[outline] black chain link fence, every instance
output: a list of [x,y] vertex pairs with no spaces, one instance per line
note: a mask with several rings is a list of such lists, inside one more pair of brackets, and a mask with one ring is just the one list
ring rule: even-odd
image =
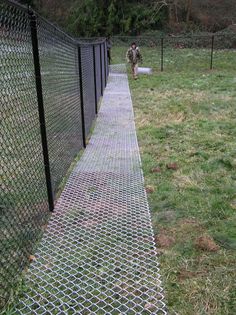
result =
[[[181,71],[190,70],[223,69],[225,66],[225,58],[227,58],[229,64],[231,61],[232,67],[236,67],[236,33],[232,32],[230,33],[197,35],[194,34],[178,36],[171,35],[162,37],[158,36],[141,36],[137,37],[127,36],[114,36],[112,39],[112,51],[113,61],[116,63],[122,63],[126,62],[125,57],[127,48],[129,47],[132,42],[136,42],[137,46],[139,46],[144,56],[144,63],[156,70],[167,71]],[[149,62],[150,55],[152,57]]]
[[86,144],[86,140],[97,112],[99,100],[105,86],[108,74],[108,63],[106,49],[106,41],[102,39],[91,41],[79,41],[70,37],[31,10],[7,0],[0,0],[0,111],[2,119],[1,128],[1,180],[0,239],[0,309],[5,306],[10,295],[15,289],[19,276],[25,269],[31,259],[37,243],[46,227],[50,212],[53,208],[60,185],[65,177],[72,162],[79,152]]
[[93,51],[93,47],[90,45],[84,45],[80,47],[81,53],[82,72],[83,88],[84,107],[85,129],[85,133],[87,137],[88,135],[96,113],[96,110],[95,101],[97,101],[95,98],[95,90],[94,85],[95,87],[94,76]]

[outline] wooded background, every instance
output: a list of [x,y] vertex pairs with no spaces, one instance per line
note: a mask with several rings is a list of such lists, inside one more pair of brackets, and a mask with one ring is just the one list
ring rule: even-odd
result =
[[174,33],[194,31],[216,32],[226,28],[230,25],[236,23],[236,0],[135,0],[60,0],[21,0],[18,2],[30,4],[44,16],[55,22],[73,35],[80,36],[103,36],[123,34],[130,35],[139,35],[151,30],[157,30]]

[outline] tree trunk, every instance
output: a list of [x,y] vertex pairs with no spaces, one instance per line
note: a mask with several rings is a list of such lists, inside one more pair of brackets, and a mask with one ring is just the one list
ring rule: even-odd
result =
[[178,23],[178,8],[177,1],[175,0],[173,1],[169,1],[168,7],[169,21],[171,23]]
[[175,17],[175,22],[178,23],[179,22],[178,19],[178,7],[176,1],[174,1]]
[[187,7],[186,20],[187,24],[190,20],[190,17],[192,9],[192,0],[187,0]]

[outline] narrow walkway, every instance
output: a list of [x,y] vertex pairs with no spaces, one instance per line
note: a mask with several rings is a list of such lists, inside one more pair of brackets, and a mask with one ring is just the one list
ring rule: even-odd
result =
[[93,134],[88,146],[69,179],[63,192],[58,202],[54,213],[36,255],[36,259],[32,264],[27,275],[27,292],[18,306],[16,314],[56,314],[78,314],[87,315],[94,314],[101,315],[166,314],[161,285],[148,204],[143,181],[138,144],[136,136],[133,112],[127,76],[123,67],[113,67],[109,79]]

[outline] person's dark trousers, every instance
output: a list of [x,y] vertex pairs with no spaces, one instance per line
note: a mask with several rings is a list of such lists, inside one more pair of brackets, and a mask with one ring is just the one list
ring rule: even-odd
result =
[[107,54],[109,66],[111,63],[111,54],[110,50],[107,50]]

